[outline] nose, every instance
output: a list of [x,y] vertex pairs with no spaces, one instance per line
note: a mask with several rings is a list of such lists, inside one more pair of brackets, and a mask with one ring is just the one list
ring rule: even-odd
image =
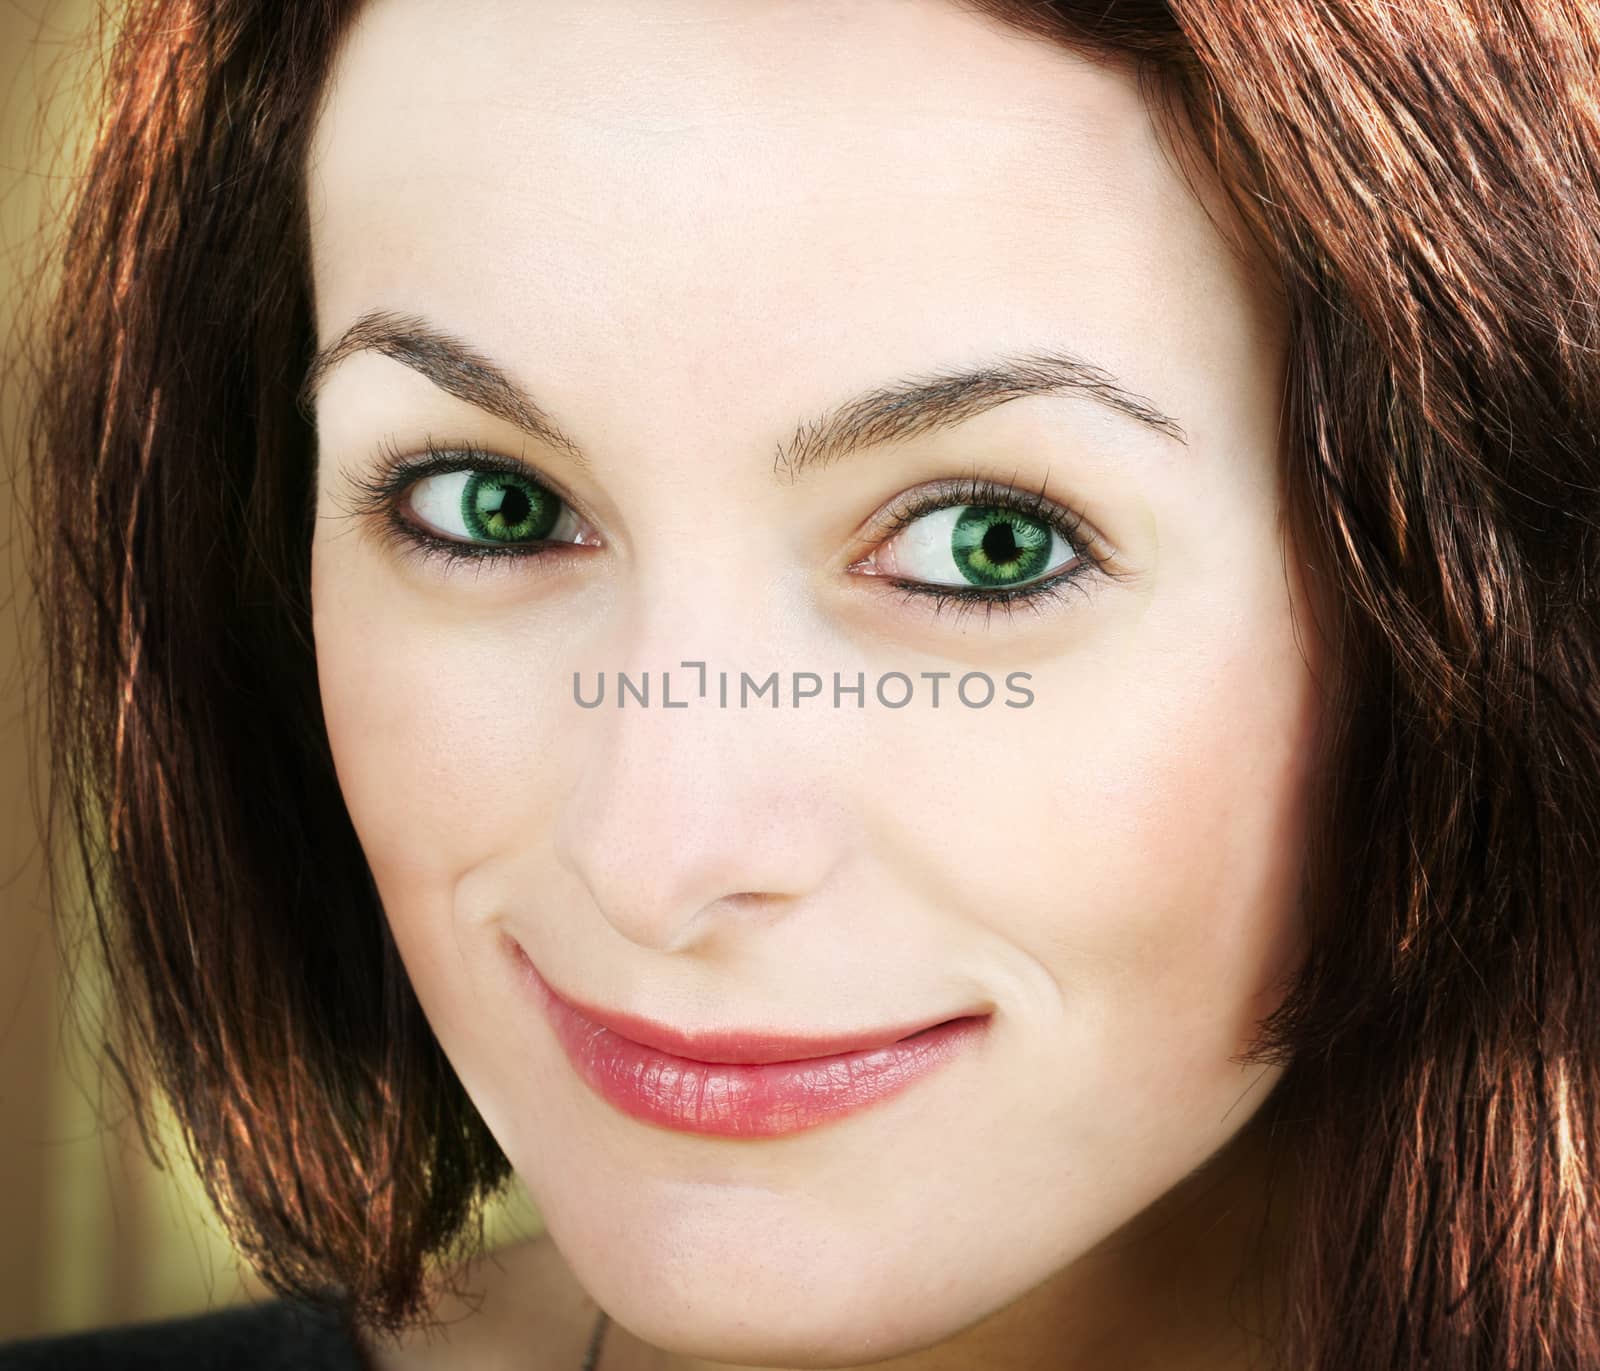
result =
[[[552,834],[558,860],[579,878],[602,916],[628,940],[646,948],[671,954],[731,933],[749,921],[781,917],[824,883],[845,852],[848,836],[835,749],[849,747],[839,732],[851,726],[845,711],[831,709],[831,668],[799,662],[793,645],[781,653],[743,633],[710,632],[703,614],[691,633],[681,619],[634,635],[622,661],[598,662],[581,676],[584,699],[595,699],[599,670],[606,670],[604,702],[589,710],[564,700],[585,735],[578,749],[576,781]],[[740,672],[761,683],[776,670],[779,691],[776,709],[769,694],[740,709]],[[825,678],[823,695],[793,703],[793,672],[810,670]],[[648,705],[629,692],[618,702],[616,669],[638,686],[648,676]],[[670,678],[670,698],[683,707],[668,707],[663,700],[664,678]],[[680,664],[689,657],[705,661],[704,673]],[[727,672],[727,707],[721,707],[721,672]],[[690,641],[707,650],[685,652]]]

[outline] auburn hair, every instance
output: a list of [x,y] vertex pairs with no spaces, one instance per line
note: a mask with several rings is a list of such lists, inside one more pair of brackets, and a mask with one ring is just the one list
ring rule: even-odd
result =
[[[1333,659],[1302,896],[1311,949],[1301,973],[1251,1051],[1286,1068],[1263,1114],[1298,1173],[1280,1365],[1302,1371],[1414,1367],[1540,1371],[1600,1367],[1600,1228],[1595,1211],[1600,1041],[1600,10],[1589,0],[961,0],[979,18],[1135,70],[1173,145],[1216,174],[1282,293],[1290,326],[1282,445],[1284,516]],[[308,597],[315,429],[295,398],[315,345],[303,160],[333,57],[358,6],[338,0],[142,0],[129,6],[107,66],[96,137],[51,249],[29,345],[31,402],[23,450],[52,767],[46,828],[65,818],[74,843],[52,876],[61,927],[85,879],[88,922],[111,969],[117,1031],[107,1049],[143,1125],[158,1096],[170,1100],[192,1161],[242,1253],[279,1292],[340,1305],[391,1331],[424,1312],[426,1261],[459,1241],[511,1168],[435,1041],[405,974],[337,782],[320,709]]]

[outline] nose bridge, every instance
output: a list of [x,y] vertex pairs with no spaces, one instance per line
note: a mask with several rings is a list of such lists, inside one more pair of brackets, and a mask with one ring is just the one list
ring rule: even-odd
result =
[[[833,732],[826,695],[793,704],[793,673],[816,668],[800,661],[800,634],[767,634],[778,618],[757,603],[751,582],[730,578],[692,592],[676,574],[677,594],[657,580],[654,594],[641,594],[619,617],[619,628],[577,676],[573,728],[579,731],[574,787],[556,828],[556,854],[588,890],[599,913],[631,941],[659,950],[680,949],[751,906],[750,895],[791,897],[759,902],[763,908],[785,908],[827,879],[844,833],[826,738]],[[767,689],[760,697],[741,689],[745,676]]]

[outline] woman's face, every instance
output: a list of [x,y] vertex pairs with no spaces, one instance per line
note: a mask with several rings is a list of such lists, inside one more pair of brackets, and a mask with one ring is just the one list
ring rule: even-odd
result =
[[[319,346],[373,314],[321,376],[313,594],[321,691],[339,779],[410,977],[439,1041],[580,1279],[620,1322],[662,1347],[815,1366],[930,1347],[1071,1270],[1236,1136],[1269,1093],[1276,1071],[1236,1062],[1301,953],[1296,897],[1316,703],[1308,623],[1282,529],[1277,444],[1285,323],[1260,267],[1235,257],[1162,148],[1133,78],[933,0],[866,5],[376,0],[341,50],[308,164]],[[616,1107],[575,1070],[526,972],[581,1002],[693,1032],[750,1028],[814,1035],[989,1016],[940,1067],[869,1107],[783,1131],[696,1133]],[[540,555],[450,562],[409,550],[371,492],[386,451],[413,457],[427,444],[524,463],[525,478],[473,468],[418,477],[390,506],[401,525],[476,547],[541,546]],[[984,603],[967,595],[1043,586],[1052,593]],[[651,688],[618,704],[617,671]],[[500,374],[451,355],[446,334]]]

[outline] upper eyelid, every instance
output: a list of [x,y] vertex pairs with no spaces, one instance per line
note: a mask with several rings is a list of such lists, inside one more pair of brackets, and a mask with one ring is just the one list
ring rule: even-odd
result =
[[[1043,494],[1044,482],[1034,491],[1016,481],[973,468],[965,476],[936,478],[891,497],[869,519],[876,540],[892,539],[910,523],[936,510],[960,503],[977,504],[987,498],[1066,526],[1081,553],[1098,564],[1106,560],[1093,546],[1103,540],[1097,528],[1076,506]],[[348,477],[358,494],[356,513],[378,513],[391,502],[396,504],[416,484],[427,477],[465,470],[496,470],[514,473],[551,491],[585,522],[594,526],[596,519],[555,480],[525,459],[467,441],[439,440],[427,434],[417,446],[406,451],[387,437],[379,446],[383,466],[377,474],[362,473]]]
[[359,515],[381,514],[392,501],[397,503],[410,488],[426,477],[462,471],[491,470],[516,474],[551,491],[584,520],[592,524],[596,522],[581,500],[574,499],[559,483],[524,459],[464,441],[440,441],[426,435],[416,447],[405,451],[388,437],[378,444],[379,469],[375,472],[362,469],[345,477],[355,496],[349,503],[350,512]]
[[1029,490],[1012,480],[974,472],[968,476],[937,479],[912,488],[892,498],[885,507],[886,514],[898,525],[890,532],[897,533],[908,523],[937,510],[953,506],[993,503],[1037,517],[1047,522],[1063,524],[1075,534],[1083,532],[1095,539],[1099,536],[1090,519],[1072,505],[1044,494],[1043,489]]

